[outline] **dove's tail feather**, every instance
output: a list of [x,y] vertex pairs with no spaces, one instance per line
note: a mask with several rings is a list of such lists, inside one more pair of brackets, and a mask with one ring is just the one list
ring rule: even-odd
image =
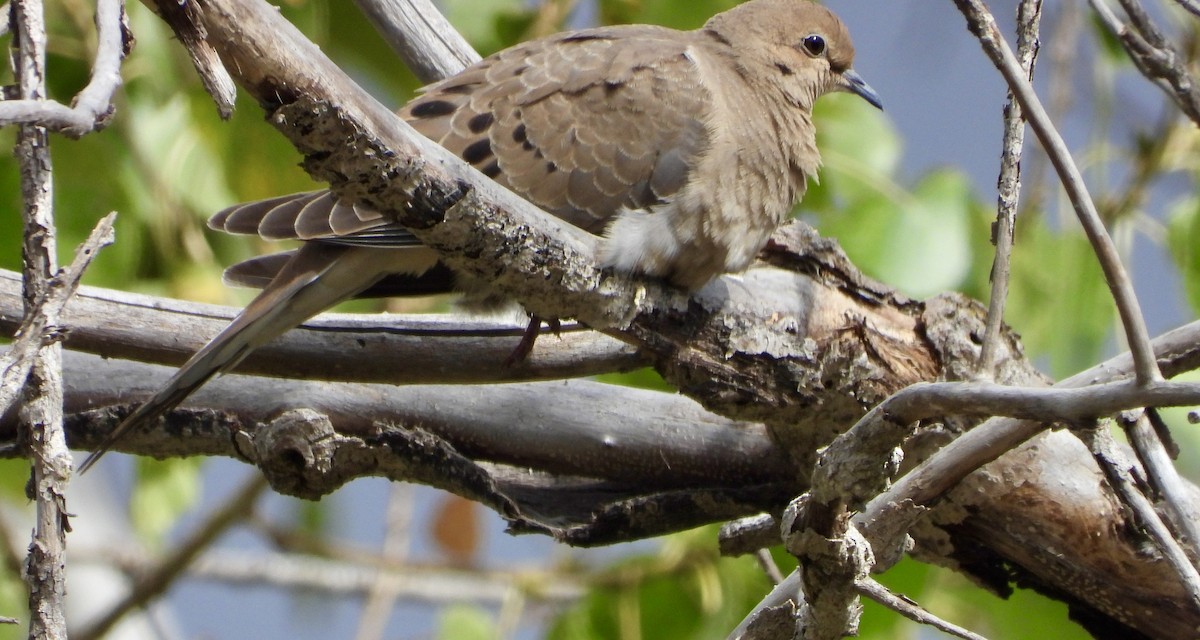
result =
[[386,275],[393,273],[421,274],[436,264],[436,254],[424,247],[408,249],[376,249],[319,243],[306,243],[279,273],[277,277],[222,331],[188,360],[155,395],[124,419],[80,465],[80,473],[88,469],[122,437],[136,427],[149,423],[171,410],[216,374],[226,372],[242,361],[250,352],[315,315],[373,285]]

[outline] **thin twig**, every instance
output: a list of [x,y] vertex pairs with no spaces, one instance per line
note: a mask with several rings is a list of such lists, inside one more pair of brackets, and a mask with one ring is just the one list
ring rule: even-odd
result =
[[1186,508],[1191,502],[1189,489],[1172,463],[1172,459],[1154,426],[1155,421],[1162,422],[1157,413],[1153,409],[1141,412],[1131,421],[1122,416],[1120,421],[1146,473],[1150,488],[1161,497],[1161,502],[1172,517],[1166,520],[1166,525],[1179,533],[1176,537],[1181,538],[1187,543],[1184,547],[1193,566],[1200,566],[1200,556],[1197,552],[1197,547],[1200,543],[1200,523],[1195,512]]
[[[413,485],[408,484],[394,484],[390,492],[386,520],[386,531],[381,555],[390,562],[402,562],[406,559],[411,538],[411,525],[414,497]],[[361,616],[355,638],[359,640],[383,639],[392,608],[401,591],[402,581],[393,573],[381,571],[370,591]]]
[[[1053,121],[1060,121],[1068,112],[1076,96],[1077,61],[1081,38],[1084,32],[1084,10],[1079,0],[1061,0],[1057,3],[1056,20],[1053,30],[1046,40],[1048,61],[1042,62],[1049,94],[1047,111]],[[1025,209],[1030,211],[1044,209],[1048,196],[1046,165],[1049,157],[1039,148],[1034,146],[1027,161]]]
[[[940,619],[914,603],[893,594],[873,579],[856,582],[855,587],[859,594],[872,600],[916,622],[928,625],[954,636],[971,640],[986,640],[984,637]],[[807,606],[801,592],[802,586],[801,573],[797,570],[792,572],[772,589],[728,636],[729,640],[734,640],[743,636],[757,617],[765,610],[785,604],[790,601],[801,607]]]
[[[279,377],[403,384],[438,383],[469,384],[574,378],[637,369],[649,362],[631,346],[575,323],[564,322],[557,338],[542,341],[528,360],[511,367],[502,365],[524,330],[505,318],[482,318],[456,314],[355,314],[327,313],[316,317],[252,353],[235,371]],[[71,349],[113,357],[177,366],[234,318],[240,309],[84,286],[72,301]],[[21,304],[19,274],[0,269],[0,331],[17,331]],[[370,344],[373,357],[368,361],[361,357],[362,344]]]
[[[997,183],[998,188],[997,219],[993,227],[993,241],[996,251],[991,273],[991,289],[986,327],[975,374],[981,379],[994,379],[995,360],[1000,340],[1010,276],[1010,261],[1014,238],[1014,229],[1021,188],[1021,159],[1024,145],[1025,121],[1021,108],[1010,89],[1004,112],[1005,128],[1003,136],[1000,174]],[[1039,30],[1042,0],[1022,0],[1018,8],[1018,57],[1028,79],[1032,79],[1034,66],[1039,48]]]
[[929,626],[950,635],[967,640],[987,640],[985,637],[941,619],[906,597],[895,594],[884,586],[873,579],[867,579],[856,584],[860,594],[893,611],[915,622]]
[[[913,395],[895,403],[886,402],[894,420],[919,415],[923,418],[951,414],[965,416],[1005,416],[1046,421],[1067,421],[1090,417],[1103,416],[1140,407],[1190,406],[1200,403],[1200,383],[1161,380],[1149,385],[1141,385],[1134,381],[1124,381],[1094,385],[1080,388],[1027,388],[975,383],[919,383],[899,393],[898,398],[912,390]],[[923,408],[920,404],[924,402],[931,403]],[[1007,406],[1013,402],[1022,406]]]
[[1194,605],[1200,610],[1200,575],[1146,496],[1137,487],[1137,480],[1132,477],[1131,466],[1117,448],[1108,429],[1102,426],[1093,426],[1092,428],[1072,430],[1089,449],[1106,477],[1110,486],[1162,553],[1164,559],[1179,577]]
[[801,574],[799,570],[794,570],[774,587],[743,619],[727,636],[727,640],[737,640],[742,638],[762,613],[769,609],[785,605],[790,603],[799,610],[808,607],[803,592],[803,583]]
[[[28,600],[30,612],[29,637],[42,639],[67,638],[65,611],[66,534],[69,529],[65,495],[72,463],[65,439],[62,416],[63,402],[61,344],[53,343],[41,347],[30,371],[21,414],[33,473],[27,492],[35,504],[35,528],[23,574],[29,588]],[[43,305],[39,310],[36,302],[47,299],[56,268],[56,234],[53,205],[53,178],[48,129],[27,122],[18,128],[15,152],[19,164],[24,226],[22,247],[25,313],[45,313],[44,326],[55,326],[59,318]],[[13,0],[14,40],[17,46],[14,62],[20,100],[37,101],[46,100],[46,59],[47,35],[42,0]]]
[[733,557],[755,553],[760,549],[779,544],[781,540],[780,524],[774,516],[763,513],[728,522],[721,526],[718,538],[719,551],[722,556]]
[[756,551],[755,556],[758,563],[773,585],[778,585],[784,580],[784,576],[775,562],[769,550],[765,548],[761,548]]
[[1195,0],[1175,0],[1179,5],[1189,12],[1198,17],[1200,17],[1200,3]]
[[[329,558],[300,553],[261,551],[249,552],[214,548],[202,554],[187,567],[187,578],[207,581],[225,586],[263,586],[340,596],[362,597],[368,594],[383,572],[394,576],[402,587],[398,596],[405,601],[442,605],[468,602],[488,606],[499,605],[513,588],[521,590],[532,600],[553,605],[567,605],[586,594],[586,579],[533,567],[523,567],[502,571],[456,570],[410,563],[391,563],[377,555],[351,559]],[[150,571],[161,564],[132,549],[107,547],[102,549],[73,549],[73,557],[83,562],[104,562],[136,575]]]
[[1134,360],[1138,383],[1149,384],[1162,378],[1154,359],[1147,328],[1130,279],[1121,262],[1119,255],[1100,218],[1082,176],[1061,136],[1054,127],[1025,73],[997,27],[995,20],[981,0],[953,0],[967,20],[970,31],[978,38],[985,52],[1002,74],[1025,112],[1027,118],[1059,175],[1067,194],[1098,259],[1114,298]]
[[72,137],[78,137],[104,127],[108,122],[113,111],[112,98],[121,83],[120,64],[126,52],[125,33],[122,28],[123,4],[122,0],[98,0],[96,17],[98,46],[89,84],[75,97],[72,107],[42,97],[34,98],[24,97],[16,100],[0,101],[0,126],[24,123],[34,123],[52,131],[57,131]]
[[58,317],[77,289],[84,273],[99,250],[113,242],[113,224],[117,215],[113,212],[102,218],[86,240],[77,250],[74,260],[70,266],[58,274],[51,282],[47,297],[34,305],[36,313],[26,314],[9,350],[0,357],[0,414],[6,412],[18,396],[33,365],[33,356],[39,348],[56,336],[47,336],[47,322],[49,317]]
[[479,55],[455,29],[430,0],[356,0],[356,4],[415,75],[425,82],[432,82],[453,75],[480,59]]
[[1185,115],[1194,122],[1200,123],[1200,88],[1188,70],[1185,58],[1179,54],[1154,23],[1139,3],[1133,0],[1118,0],[1131,22],[1127,25],[1120,20],[1104,0],[1089,0],[1105,27],[1117,38],[1141,73],[1171,98]]
[[218,509],[211,514],[168,555],[163,558],[153,567],[141,574],[129,593],[99,620],[75,635],[76,640],[97,640],[110,630],[125,614],[146,604],[166,590],[176,578],[183,574],[193,560],[209,547],[216,538],[250,512],[258,498],[269,486],[264,477],[256,473],[252,476]]
[[221,119],[228,119],[234,112],[237,86],[214,47],[207,39],[207,34],[200,17],[200,3],[175,0],[143,0],[170,27],[187,52],[204,88],[213,100]]
[[[1200,383],[1160,381],[1144,386],[1129,380],[1076,387],[1029,388],[978,382],[960,382],[918,383],[896,393],[878,405],[832,443],[828,449],[867,450],[873,458],[877,450],[894,447],[896,435],[884,426],[890,424],[903,431],[916,421],[950,415],[965,417],[1004,416],[1051,423],[1094,418],[1147,406],[1189,406],[1200,403]],[[814,491],[819,483],[816,479],[833,472],[824,468],[820,473],[814,475]],[[865,446],[878,439],[886,440],[884,446]],[[873,469],[879,466],[876,460],[865,463]],[[827,457],[833,456],[827,449]]]
[[[1046,429],[1047,425],[1042,421],[1007,418],[994,418],[955,439],[917,467],[895,481],[887,491],[874,497],[854,519],[866,536],[878,549],[896,546],[880,538],[887,537],[886,526],[876,527],[875,523],[887,524],[881,516],[885,511],[897,509],[919,510],[931,505],[968,475]],[[1196,359],[1189,354],[1194,353],[1194,345],[1200,342],[1200,322],[1194,322],[1157,338],[1155,345],[1163,359],[1165,369],[1170,376],[1197,367]],[[1080,388],[1129,376],[1134,366],[1131,354],[1125,353],[1055,384],[1054,389]]]

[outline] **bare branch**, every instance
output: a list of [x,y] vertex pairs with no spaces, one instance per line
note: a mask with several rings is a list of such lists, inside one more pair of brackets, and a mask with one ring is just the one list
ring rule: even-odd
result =
[[[955,439],[920,465],[899,479],[885,492],[875,497],[855,519],[862,522],[882,521],[879,517],[882,511],[905,505],[912,509],[920,509],[931,504],[970,473],[1004,454],[1046,428],[1044,423],[1006,418],[994,418]],[[1200,322],[1195,322],[1163,335],[1154,342],[1156,353],[1161,354],[1163,371],[1171,376],[1200,366]],[[1076,389],[1129,377],[1134,366],[1131,354],[1127,352],[1055,384],[1055,389]],[[871,525],[864,524],[864,533],[880,548],[879,539]]]
[[1200,3],[1195,0],[1174,0],[1183,8],[1194,15],[1200,17]]
[[479,55],[453,27],[429,0],[356,0],[356,4],[410,69],[424,82],[431,82],[453,75],[480,59]]
[[[1021,160],[1024,142],[1025,120],[1019,104],[1010,89],[1004,112],[1005,128],[1003,137],[1000,172],[997,183],[998,188],[997,219],[993,226],[992,241],[997,249],[991,273],[991,289],[987,324],[977,365],[977,375],[983,379],[993,379],[996,356],[1001,333],[1010,277],[1010,263],[1021,184]],[[1039,48],[1039,30],[1042,0],[1022,0],[1018,7],[1018,57],[1028,79],[1032,79],[1034,66]]]
[[1132,466],[1117,449],[1110,432],[1104,427],[1094,425],[1090,428],[1078,429],[1074,431],[1086,444],[1107,478],[1109,484],[1120,497],[1122,502],[1130,511],[1134,520],[1149,536],[1161,552],[1163,557],[1182,582],[1194,608],[1200,611],[1200,574],[1179,545],[1150,502],[1137,487],[1138,481],[1132,476]]
[[[558,337],[543,336],[531,357],[510,367],[503,364],[524,331],[516,323],[451,315],[322,314],[252,353],[235,371],[249,374],[352,382],[423,383],[479,383],[558,379],[632,370],[646,365],[646,360],[625,343],[568,322]],[[193,303],[83,286],[66,311],[71,330],[67,340],[69,348],[112,358],[134,359],[159,364],[180,365],[239,312],[235,308]],[[9,333],[18,330],[17,318],[21,318],[20,276],[0,269],[0,330]]]
[[754,627],[767,621],[775,615],[772,611],[782,608],[786,610],[787,621],[791,622],[793,637],[795,632],[794,618],[802,615],[802,611],[808,607],[803,589],[802,580],[799,571],[793,571],[783,581],[779,582],[727,636],[728,640],[775,637],[765,635],[761,636],[754,634]]
[[[704,340],[689,342],[678,337],[686,332],[674,327],[686,307],[650,283],[614,278],[590,271],[588,242],[555,228],[539,236],[548,225],[532,211],[528,217],[477,182],[471,173],[453,174],[446,168],[458,166],[442,156],[417,149],[428,160],[422,165],[444,181],[418,179],[405,154],[418,143],[405,142],[404,131],[387,124],[374,106],[338,105],[340,80],[329,81],[334,89],[322,94],[322,81],[330,80],[323,62],[271,67],[268,74],[246,52],[229,56],[245,82],[270,109],[272,119],[310,155],[307,166],[320,178],[333,178],[338,191],[389,211],[466,270],[478,269],[540,311],[573,313],[645,348],[662,371],[691,395],[710,398],[714,408],[738,416],[769,420],[778,438],[798,460],[794,470],[803,473],[812,466],[803,453],[828,441],[835,430],[896,389],[895,382],[928,379],[945,372],[927,367],[921,350],[906,350],[901,358],[889,350],[909,347],[895,335],[919,335],[935,323],[906,325],[912,319],[936,319],[889,294],[865,296],[877,308],[860,317],[860,308],[844,300],[824,296],[798,314],[783,313],[784,321],[758,312],[725,315],[718,348],[709,351]],[[707,313],[754,301],[754,295],[738,296],[739,289],[755,292],[786,284],[787,291],[799,290],[798,278],[756,270],[743,279],[727,278],[689,303]],[[827,357],[896,367],[876,378],[885,381],[861,394],[855,384],[863,376],[796,377],[792,371],[807,362]],[[212,34],[221,47],[236,48],[237,41],[258,42],[242,28],[255,21],[248,15],[205,18],[205,22],[236,24],[232,31]],[[785,377],[776,363],[771,376],[754,377],[744,372],[758,367],[759,354],[791,367]],[[797,339],[821,341],[823,329],[836,337],[834,349],[816,351],[796,348]],[[476,236],[517,230],[502,242],[465,245],[461,228]],[[732,330],[752,323],[788,325],[788,331],[749,335]],[[977,354],[971,347],[937,353],[941,362],[962,362],[961,353]],[[965,312],[952,326],[961,335],[977,317]],[[348,159],[349,150],[375,157],[368,167]],[[320,452],[302,451],[303,459],[337,463]],[[399,211],[405,193],[417,194],[412,211]],[[838,269],[812,269],[827,277],[842,278]],[[230,9],[234,0],[215,0],[210,5]],[[397,431],[375,430],[379,438],[391,438]],[[696,367],[697,361],[718,362],[724,366]],[[264,30],[277,40],[287,29]],[[481,218],[490,222],[481,235],[476,225]],[[847,285],[848,277],[839,283],[858,294],[865,289]],[[448,458],[457,451],[430,446]],[[496,254],[496,263],[471,262]],[[316,133],[310,139],[298,132],[307,128]],[[385,174],[395,185],[374,181]],[[311,75],[287,76],[291,68]],[[815,326],[824,318],[834,318],[827,326]],[[462,185],[470,185],[471,193],[463,197]],[[340,439],[340,428],[327,432]],[[360,444],[348,441],[346,452]],[[483,203],[482,212],[469,209]],[[496,476],[473,476],[495,481]]]
[[[467,571],[431,568],[425,565],[392,562],[378,557],[373,563],[307,556],[301,554],[257,551],[252,553],[217,549],[200,554],[187,568],[187,577],[226,585],[271,586],[287,589],[298,589],[337,596],[364,596],[383,575],[395,579],[399,587],[398,597],[406,600],[440,605],[473,602],[485,605],[498,605],[514,589],[525,591],[528,598],[541,602],[566,605],[584,595],[584,585],[568,576],[556,575],[530,566],[512,571]],[[81,560],[110,562],[135,575],[144,573],[163,563],[126,549],[111,547],[102,549],[82,549],[75,553]]]
[[[1179,407],[1200,403],[1200,383],[1157,382],[1143,387],[1133,380],[1089,385],[1081,388],[1022,388],[984,383],[920,383],[898,393],[876,407],[822,452],[821,461],[814,473],[811,492],[815,500],[809,507],[828,509],[847,503],[852,509],[875,497],[884,489],[900,462],[899,446],[921,420],[947,416],[1003,416],[1033,420],[1042,425],[1058,422],[1072,423],[1145,406],[1159,406],[1162,401]],[[891,497],[888,502],[901,503],[905,497]],[[949,446],[936,456],[946,455]]]
[[883,606],[894,611],[915,622],[932,627],[949,635],[967,640],[987,640],[983,636],[938,618],[906,597],[897,595],[873,579],[868,579],[859,582],[857,586],[861,594]]
[[811,493],[806,493],[792,502],[784,512],[782,527],[786,549],[799,559],[798,573],[803,580],[806,605],[801,611],[798,620],[804,640],[834,640],[855,634],[863,611],[857,585],[868,577],[876,563],[871,545],[851,523],[844,504],[835,508],[833,517],[826,519],[827,510],[808,508],[814,503]]
[[[1174,537],[1182,542],[1194,568],[1200,563],[1200,555],[1197,551],[1197,546],[1200,542],[1200,516],[1189,498],[1187,487],[1172,462],[1172,458],[1158,433],[1166,433],[1166,425],[1162,423],[1157,410],[1137,411],[1133,416],[1122,414],[1118,419],[1146,473],[1149,489],[1161,498],[1164,510],[1172,516],[1165,521],[1165,525],[1177,533]],[[1155,422],[1161,427],[1155,429]]]
[[1154,359],[1147,328],[1130,279],[1121,262],[1117,251],[1106,231],[1081,175],[1060,135],[1054,127],[1024,71],[996,26],[995,20],[981,0],[953,0],[967,19],[969,29],[979,40],[985,52],[1002,74],[1020,103],[1032,127],[1058,173],[1069,198],[1098,259],[1114,298],[1135,363],[1138,383],[1149,383],[1162,378]]
[[[498,385],[425,385],[401,387],[386,385],[344,385],[234,376],[219,378],[202,390],[173,417],[158,424],[156,429],[132,434],[123,450],[159,457],[202,454],[222,455],[253,461],[255,440],[269,437],[262,425],[293,406],[311,408],[330,418],[342,438],[356,440],[362,461],[344,461],[326,472],[345,481],[356,475],[382,475],[397,480],[413,479],[412,464],[405,466],[405,452],[391,448],[408,432],[444,442],[461,455],[521,469],[607,480],[653,491],[692,486],[734,486],[787,483],[794,471],[761,425],[733,421],[708,413],[693,401],[681,396],[585,381],[569,381]],[[81,449],[97,439],[120,416],[120,411],[89,409],[125,403],[158,386],[171,373],[170,369],[67,352],[66,374],[71,386],[66,410],[81,413],[72,419],[72,443]],[[366,464],[367,458],[377,459],[376,467]],[[531,488],[543,480],[530,477]],[[2,432],[11,433],[11,423]]]
[[36,124],[51,131],[57,131],[72,137],[78,137],[106,126],[113,112],[112,98],[121,83],[120,64],[127,50],[126,32],[123,28],[123,0],[97,0],[97,51],[89,83],[75,98],[71,107],[41,97],[4,101],[0,101],[0,126],[23,123]]
[[[893,594],[885,587],[872,579],[868,578],[857,583],[855,587],[860,595],[867,597],[888,608],[918,623],[927,625],[953,636],[970,640],[987,640],[984,637],[940,619],[906,598]],[[792,603],[802,611],[807,605],[801,590],[802,586],[799,573],[794,571],[777,583],[773,589],[743,620],[727,637],[731,640],[742,638],[759,637],[749,635],[754,624],[762,618],[770,615],[770,610]]]
[[[41,347],[29,374],[21,416],[28,457],[32,458],[32,476],[27,492],[36,505],[34,533],[22,575],[29,587],[30,637],[67,639],[65,612],[66,533],[69,529],[65,494],[72,463],[63,428],[61,345],[53,343]],[[28,123],[18,126],[15,154],[19,167],[22,200],[23,234],[22,251],[26,313],[33,313],[37,301],[48,299],[56,263],[56,234],[53,206],[53,178],[48,129]],[[46,99],[46,58],[47,36],[42,0],[14,0],[13,15],[17,50],[14,60],[19,99],[37,101]],[[59,319],[43,304],[44,326],[55,326]]]
[[[60,317],[64,308],[77,289],[83,274],[100,249],[113,241],[114,212],[101,219],[88,238],[78,249],[73,263],[51,281],[47,297],[38,301],[30,312],[25,314],[9,348],[0,359],[0,414],[5,413],[17,398],[33,365],[33,357],[38,349],[52,339],[59,339],[56,327],[51,335],[46,335],[48,319]],[[20,317],[17,312],[18,305],[14,304],[13,314],[7,317]]]
[[[1131,0],[1119,0],[1130,20],[1130,24],[1123,23],[1110,8],[1105,0],[1090,0],[1101,22],[1120,42],[1134,63],[1145,77],[1162,90],[1193,123],[1200,123],[1200,89],[1188,69],[1186,58],[1178,53],[1138,2]],[[1196,4],[1190,0],[1186,0],[1185,8],[1192,10]]]
[[199,16],[198,2],[181,2],[177,0],[142,0],[144,4],[157,14],[174,32],[188,53],[206,91],[214,101],[219,115],[222,119],[228,119],[232,114],[235,106],[236,92],[236,85],[213,46],[207,40],[207,34]]
[[226,500],[168,554],[139,576],[129,593],[106,614],[86,628],[72,635],[79,640],[95,640],[102,637],[127,613],[146,604],[151,600],[160,595],[184,572],[192,561],[211,546],[212,542],[251,510],[259,497],[268,486],[266,480],[258,474],[253,474]]

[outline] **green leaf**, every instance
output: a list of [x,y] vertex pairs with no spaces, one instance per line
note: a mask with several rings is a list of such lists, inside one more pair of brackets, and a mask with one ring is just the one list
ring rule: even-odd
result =
[[1124,48],[1118,39],[1101,20],[1098,15],[1091,13],[1091,30],[1099,46],[1098,50],[1102,55],[1101,59],[1111,65],[1129,66],[1132,64]]
[[959,287],[971,272],[973,253],[971,239],[972,219],[980,214],[967,180],[958,172],[940,171],[929,175],[910,193],[894,186],[885,192],[865,192],[840,198],[851,203],[844,209],[822,217],[819,224],[822,234],[836,237],[854,263],[870,275],[914,297],[921,298]]
[[676,0],[601,0],[599,7],[602,18],[605,24],[621,23],[625,24],[636,23],[655,24],[680,29],[694,29],[700,27],[712,16],[733,7],[737,2],[733,0],[692,0],[688,2],[680,2]]
[[1176,203],[1170,210],[1168,225],[1168,247],[1181,275],[1186,297],[1193,310],[1200,312],[1200,201],[1193,197],[1188,197]]
[[441,640],[494,640],[499,637],[495,622],[491,614],[475,606],[463,604],[448,606],[441,610],[439,617],[437,638]]
[[980,206],[964,174],[946,169],[928,174],[911,190],[895,180],[903,147],[888,118],[854,96],[833,95],[819,100],[816,111],[818,142],[824,162],[819,184],[812,184],[799,209],[816,215],[821,234],[836,237],[852,260],[868,274],[915,297],[926,297],[968,283],[976,253],[973,238],[979,227]]
[[[1025,589],[1017,589],[1006,599],[979,588],[964,577],[944,568],[923,564],[908,557],[878,578],[880,582],[896,593],[910,597],[935,615],[988,637],[1001,638],[1051,638],[1069,640],[1089,638],[1081,628],[1068,618],[1066,605]],[[865,640],[922,637],[927,628],[909,621],[870,601],[865,601],[860,637]]]
[[225,181],[220,160],[216,157],[201,131],[194,123],[198,120],[191,112],[191,106],[184,96],[176,95],[161,103],[141,96],[131,95],[127,106],[129,119],[138,125],[127,127],[124,131],[139,158],[142,172],[149,173],[158,193],[184,205],[198,213],[214,212],[227,205],[234,199]]
[[858,97],[846,94],[832,94],[819,99],[814,109],[814,121],[817,131],[817,142],[826,168],[820,176],[823,181],[827,176],[835,179],[856,178],[855,182],[877,182],[875,191],[885,191],[891,187],[891,177],[897,169],[902,150],[901,140],[887,116]]
[[443,12],[456,29],[485,56],[512,44],[513,21],[519,16],[528,13],[525,3],[521,0],[490,0],[483,2],[476,0],[445,0],[442,4]]
[[[1167,407],[1159,410],[1161,417],[1171,429],[1172,436],[1178,441],[1180,452],[1176,465],[1182,475],[1192,479],[1200,477],[1200,429],[1188,422],[1188,413],[1200,407]],[[1193,370],[1181,374],[1171,379],[1175,382],[1186,382],[1195,383],[1200,382],[1200,371]]]
[[583,640],[597,638],[687,638],[719,640],[724,637],[769,590],[769,584],[755,561],[750,558],[720,558],[715,549],[716,527],[705,527],[664,538],[661,551],[657,555],[635,557],[624,560],[594,580],[598,586],[556,620],[546,637]]
[[668,392],[677,392],[676,388],[662,378],[660,374],[652,368],[644,367],[630,372],[601,374],[595,377],[596,381],[611,384]]
[[1042,219],[1021,226],[1013,252],[1011,284],[1006,316],[1006,322],[1023,336],[1025,349],[1030,356],[1048,358],[1051,375],[1057,378],[1080,371],[1096,362],[1113,327],[1115,310],[1098,263],[1086,238],[1079,232],[1057,232],[1047,229]]
[[142,538],[157,545],[182,514],[195,506],[200,496],[200,468],[203,460],[199,458],[172,459],[160,461],[147,458],[137,458],[138,480],[134,486],[130,504],[131,519],[135,529]]

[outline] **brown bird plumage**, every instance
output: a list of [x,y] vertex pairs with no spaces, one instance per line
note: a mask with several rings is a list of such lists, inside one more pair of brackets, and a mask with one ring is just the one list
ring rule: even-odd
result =
[[[811,116],[812,104],[824,93],[848,90],[879,106],[879,98],[851,68],[855,51],[845,27],[832,12],[808,0],[752,0],[711,18],[701,29],[686,32],[646,25],[609,27],[564,33],[510,47],[429,88],[398,112],[417,130],[458,155],[485,174],[549,212],[602,237],[597,260],[606,268],[661,277],[689,290],[697,290],[719,274],[744,270],[801,196],[820,163]],[[258,258],[230,269],[228,280],[266,287],[235,321],[187,362],[159,393],[129,416],[83,464],[85,470],[128,429],[162,415],[215,374],[230,369],[255,348],[336,303],[357,295],[392,274],[420,277],[438,264],[438,257],[401,226],[371,209],[343,202],[326,190],[235,206],[215,215],[209,226],[229,232],[308,241],[285,262]]]

